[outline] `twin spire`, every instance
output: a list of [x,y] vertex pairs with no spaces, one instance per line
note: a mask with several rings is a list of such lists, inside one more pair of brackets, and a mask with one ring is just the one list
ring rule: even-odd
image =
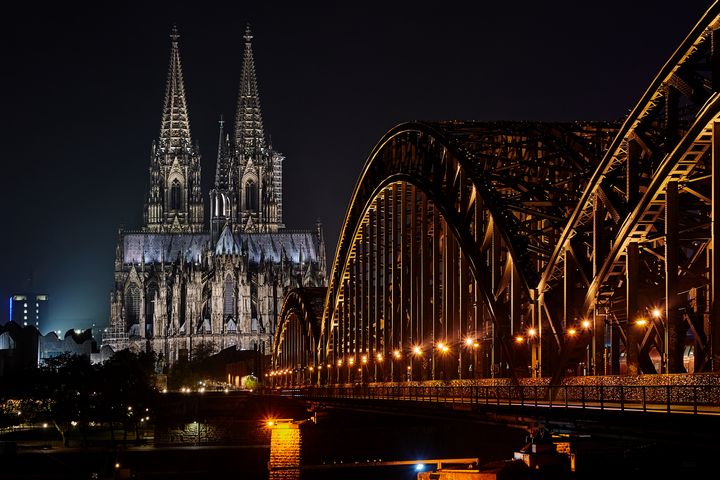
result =
[[[234,134],[235,148],[246,155],[251,155],[265,148],[265,140],[256,75],[251,41],[253,37],[248,24],[244,35],[245,46],[239,91]],[[191,146],[191,138],[188,112],[179,49],[179,34],[176,26],[173,26],[171,33],[171,53],[161,126],[160,137],[160,146],[171,150]]]
[[189,148],[191,144],[191,138],[189,121],[179,49],[179,36],[177,27],[173,26],[171,34],[171,52],[161,125],[160,138],[160,148],[166,148],[171,151],[184,147]]
[[265,140],[256,75],[251,41],[253,37],[248,23],[244,36],[245,46],[237,109],[235,121],[235,145],[238,150],[246,155],[251,155],[265,148]]

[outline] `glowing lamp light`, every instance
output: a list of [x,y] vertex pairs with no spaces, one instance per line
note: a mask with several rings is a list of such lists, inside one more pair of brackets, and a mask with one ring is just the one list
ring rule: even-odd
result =
[[367,364],[367,360],[368,361],[367,355],[363,355],[361,358],[362,365],[363,364]]
[[467,346],[472,346],[474,342],[474,340],[472,338],[468,337],[465,340],[466,347]]
[[520,335],[517,335],[515,338],[515,342],[518,343],[523,343],[524,341],[524,337]]
[[340,367],[341,367],[343,362],[341,361],[343,360],[338,360],[337,362],[337,366]]
[[120,467],[120,463],[116,463],[115,466],[116,469],[119,469]]
[[651,313],[654,318],[660,318],[662,314],[661,310],[658,308],[654,308]]
[[399,350],[394,350],[393,355],[395,358],[399,359],[401,356],[401,354]]
[[382,362],[384,359],[383,355],[380,353],[378,353],[376,357],[378,362]]
[[353,366],[355,362],[354,358],[351,357],[348,361],[348,364],[351,366]]
[[275,423],[273,420],[269,420],[266,422],[266,426],[269,428],[273,427]]
[[473,348],[479,348],[479,344],[478,342],[474,342],[473,344]]
[[422,355],[422,348],[419,346],[417,345],[413,347],[413,353],[417,356]]
[[640,318],[636,320],[635,324],[642,327],[647,325],[648,323],[647,319],[643,318]]
[[588,319],[582,321],[582,326],[585,330],[586,329],[590,328],[591,324],[591,323]]
[[425,467],[425,465],[421,463],[419,463],[415,465],[415,470],[418,472],[424,471]]
[[528,336],[533,337],[535,337],[537,334],[537,330],[534,328],[532,327],[528,329]]
[[577,330],[575,328],[571,328],[567,330],[568,335],[573,336],[577,334]]

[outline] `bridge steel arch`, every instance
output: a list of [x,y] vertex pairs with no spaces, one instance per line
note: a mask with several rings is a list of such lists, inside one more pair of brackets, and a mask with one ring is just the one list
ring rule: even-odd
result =
[[374,149],[360,177],[347,212],[330,280],[321,327],[322,343],[317,362],[325,365],[325,377],[316,376],[316,381],[329,382],[474,378],[481,376],[511,376],[540,375],[543,363],[552,364],[551,358],[541,362],[539,342],[548,342],[547,353],[558,349],[541,336],[544,325],[560,345],[564,341],[562,324],[541,311],[534,288],[543,266],[586,181],[615,134],[615,125],[606,123],[452,122],[404,124],[390,130]]
[[[590,350],[589,361],[594,373],[605,374],[630,373],[673,373],[720,370],[720,294],[717,278],[720,266],[712,247],[719,234],[717,217],[717,154],[713,153],[713,126],[718,119],[718,92],[720,88],[720,6],[715,2],[700,20],[663,67],[625,121],[584,190],[542,274],[538,287],[541,297],[557,287],[558,280],[569,272],[580,272],[582,290],[569,307],[577,316],[590,323],[593,332],[588,345],[582,341],[568,347],[562,354],[561,364],[579,348]],[[687,355],[686,333],[692,331],[693,355]],[[651,361],[650,352],[654,352],[658,361]],[[638,320],[649,326],[639,329]]]
[[324,303],[318,341],[303,368],[314,370],[304,378],[311,382],[387,381],[543,375],[555,382],[567,374],[673,373],[720,370],[720,255],[714,254],[720,232],[717,206],[720,160],[720,7],[715,2],[677,49],[622,125],[609,123],[449,122],[403,124],[389,131],[374,148],[362,171],[347,210]]
[[307,383],[308,376],[313,372],[307,368],[315,365],[315,353],[319,344],[320,323],[326,291],[325,287],[304,287],[293,289],[287,293],[281,307],[277,328],[274,336],[272,352],[272,367],[270,372],[266,374],[274,385],[294,385]]

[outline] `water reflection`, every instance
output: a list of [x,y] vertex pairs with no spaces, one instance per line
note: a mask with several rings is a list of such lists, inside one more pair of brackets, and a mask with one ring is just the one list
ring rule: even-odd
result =
[[271,427],[270,459],[268,464],[270,480],[300,480],[301,440],[300,425],[291,421],[285,422],[277,422]]

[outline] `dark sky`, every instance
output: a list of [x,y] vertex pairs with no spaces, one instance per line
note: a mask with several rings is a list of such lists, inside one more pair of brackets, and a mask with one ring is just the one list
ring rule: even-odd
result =
[[71,2],[28,2],[24,10],[4,11],[0,36],[2,144],[0,266],[0,323],[8,318],[7,300],[12,292],[25,289],[31,276],[36,290],[51,294],[51,320],[41,331],[107,323],[117,228],[121,225],[140,227],[152,140],[158,136],[169,55],[171,24],[178,24],[193,138],[200,142],[205,194],[214,175],[218,116],[233,117],[242,60],[242,36],[246,21],[253,26],[255,58],[265,125],[275,147],[284,154],[284,216],[288,227],[311,227],[318,217],[324,222],[331,256],[356,177],[375,142],[393,125],[413,119],[534,120],[619,120],[630,110],[663,64],[707,8],[708,2],[691,0],[664,7],[658,0],[585,2],[460,2],[440,0],[433,2],[355,2],[355,7],[296,2],[290,9],[277,2],[193,3],[203,8],[185,6],[179,2],[112,2],[110,7],[74,8]]

